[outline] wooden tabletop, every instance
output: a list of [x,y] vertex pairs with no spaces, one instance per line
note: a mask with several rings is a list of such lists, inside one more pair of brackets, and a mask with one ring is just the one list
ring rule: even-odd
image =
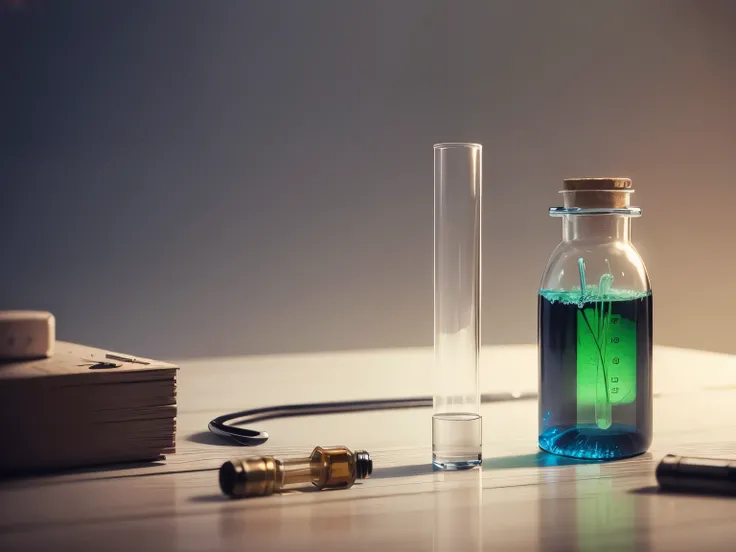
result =
[[[0,481],[0,550],[123,550],[431,550],[435,551],[490,550],[736,550],[736,499],[659,493],[653,471],[664,453],[736,458],[736,356],[659,347],[655,349],[655,436],[651,451],[635,459],[606,463],[590,463],[556,458],[537,449],[537,406],[534,400],[483,405],[483,468],[468,472],[433,472],[430,467],[430,409],[273,420],[256,426],[272,435],[267,444],[256,448],[229,446],[206,431],[208,420],[230,410],[287,403],[429,395],[430,349],[413,349],[282,356],[209,359],[180,362],[178,451],[164,462]],[[336,444],[369,450],[374,460],[374,476],[345,491],[294,491],[261,499],[231,500],[220,495],[216,469],[229,457],[257,454],[307,455],[315,445]],[[486,347],[482,354],[481,391],[537,391],[536,350],[534,346]]]

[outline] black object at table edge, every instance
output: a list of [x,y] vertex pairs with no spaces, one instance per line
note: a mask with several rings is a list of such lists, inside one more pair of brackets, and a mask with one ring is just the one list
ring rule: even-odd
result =
[[686,457],[668,454],[661,460],[656,469],[655,475],[661,489],[665,491],[671,491],[707,494],[736,495],[736,461],[730,460],[693,457]]

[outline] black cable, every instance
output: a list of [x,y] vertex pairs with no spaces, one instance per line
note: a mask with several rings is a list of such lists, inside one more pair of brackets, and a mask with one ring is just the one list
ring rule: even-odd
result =
[[[234,426],[266,420],[293,417],[389,410],[395,410],[419,408],[427,408],[433,406],[433,398],[429,396],[392,399],[380,399],[294,404],[265,407],[240,411],[223,415],[212,420],[208,426],[209,430],[219,436],[233,440],[238,444],[245,446],[255,446],[265,443],[269,438],[268,433]],[[489,403],[538,399],[537,393],[491,393],[481,395],[481,403]]]

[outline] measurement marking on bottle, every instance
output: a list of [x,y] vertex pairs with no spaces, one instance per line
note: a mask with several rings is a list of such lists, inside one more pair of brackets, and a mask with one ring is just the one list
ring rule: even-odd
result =
[[[634,402],[636,398],[636,323],[610,311],[615,302],[612,304],[590,303],[578,310],[577,383],[578,423],[589,423],[596,420],[595,410],[605,403],[612,406]],[[606,326],[610,329],[615,328],[615,335],[606,330]]]

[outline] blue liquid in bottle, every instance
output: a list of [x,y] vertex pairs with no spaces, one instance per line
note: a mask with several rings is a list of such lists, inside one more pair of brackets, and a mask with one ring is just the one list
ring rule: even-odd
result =
[[539,448],[555,454],[584,459],[613,459],[634,456],[646,451],[652,440],[651,363],[652,355],[652,293],[601,288],[583,298],[580,291],[561,291],[541,290],[539,295],[540,425]]

